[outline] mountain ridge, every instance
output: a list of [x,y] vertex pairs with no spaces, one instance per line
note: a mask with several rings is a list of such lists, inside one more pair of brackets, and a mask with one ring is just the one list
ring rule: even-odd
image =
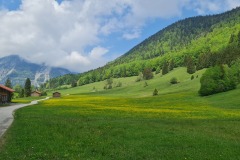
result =
[[4,57],[0,58],[0,83],[4,84],[7,78],[10,78],[13,84],[14,85],[18,84],[23,85],[25,82],[26,78],[30,78],[34,86],[39,86],[44,83],[45,83],[51,78],[53,78],[67,74],[73,73],[66,69],[57,67],[52,67],[42,64],[43,65],[33,63],[24,59],[21,57],[17,55],[11,55]]

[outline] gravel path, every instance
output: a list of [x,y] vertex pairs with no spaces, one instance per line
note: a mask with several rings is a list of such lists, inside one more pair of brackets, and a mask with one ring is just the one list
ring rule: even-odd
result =
[[47,97],[47,98],[39,100],[33,101],[31,103],[27,104],[21,104],[4,107],[1,107],[0,110],[0,137],[2,136],[12,123],[14,119],[13,115],[15,110],[19,109],[20,108],[36,104],[40,101],[49,99],[49,97]]

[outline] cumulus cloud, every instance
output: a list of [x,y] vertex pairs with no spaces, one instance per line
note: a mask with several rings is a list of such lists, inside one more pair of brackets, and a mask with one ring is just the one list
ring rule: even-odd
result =
[[221,2],[218,0],[197,0],[199,1],[194,1],[191,3],[190,3],[194,10],[198,12],[198,14],[202,14],[211,13],[217,13],[221,12],[234,8],[238,6],[240,6],[240,0],[221,0]]
[[53,66],[65,67],[73,71],[80,72],[95,68],[105,64],[107,61],[111,60],[107,55],[118,51],[111,51],[107,43],[113,39],[106,39],[110,34],[117,33],[122,39],[130,40],[141,37],[142,29],[149,20],[177,17],[181,17],[183,9],[189,9],[194,10],[200,14],[208,12],[217,12],[221,10],[226,10],[240,5],[240,0],[222,0],[220,4],[218,0],[147,0],[82,0],[64,0],[60,3],[55,0],[22,0],[21,6],[16,10],[0,9],[0,57],[13,54],[17,54],[33,62],[39,63],[43,63]]

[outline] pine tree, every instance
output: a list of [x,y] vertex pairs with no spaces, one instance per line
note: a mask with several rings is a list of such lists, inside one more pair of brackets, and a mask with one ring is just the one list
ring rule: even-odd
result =
[[168,65],[166,61],[163,63],[162,71],[162,75],[164,75],[168,73],[169,72],[168,69]]
[[174,64],[175,66],[173,58],[170,62],[169,67],[169,71],[172,71],[174,68]]
[[[5,86],[9,88],[12,88],[12,86],[10,78],[8,78],[5,83]],[[10,93],[9,97],[8,98],[8,102],[12,102],[11,101],[13,97],[13,93]]]
[[27,78],[25,82],[25,88],[24,86],[25,92],[25,96],[27,97],[31,96],[31,82],[29,78]]
[[155,90],[153,92],[153,96],[157,96],[158,95],[158,91],[155,87]]
[[10,78],[8,78],[5,83],[5,86],[9,88],[12,88],[12,86]]
[[238,39],[238,46],[240,46],[240,30],[238,33],[238,37],[237,35]]
[[194,62],[192,58],[190,57],[189,56],[186,60],[187,66],[187,72],[190,74],[192,74],[196,72],[196,67]]

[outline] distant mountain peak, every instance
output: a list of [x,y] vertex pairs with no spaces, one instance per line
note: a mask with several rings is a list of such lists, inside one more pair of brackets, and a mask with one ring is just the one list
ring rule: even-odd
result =
[[35,64],[28,61],[17,55],[12,55],[0,58],[0,83],[4,84],[7,78],[11,79],[13,84],[19,84],[23,85],[25,82],[26,78],[30,78],[32,82],[33,85],[38,86],[41,84],[46,82],[50,77],[52,78],[72,73],[68,70],[63,68],[46,66],[48,65],[44,64]]

